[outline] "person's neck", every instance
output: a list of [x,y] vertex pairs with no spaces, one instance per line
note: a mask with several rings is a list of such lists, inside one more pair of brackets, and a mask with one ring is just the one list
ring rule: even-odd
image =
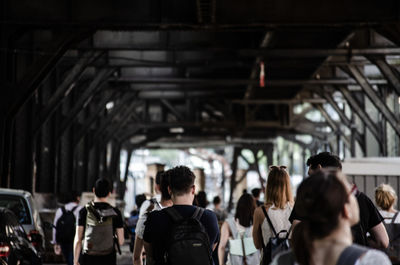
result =
[[101,202],[108,203],[107,197],[101,197],[103,198],[95,197],[94,202]]
[[172,200],[161,200],[160,202],[161,206],[165,208],[168,207],[172,206],[173,204]]
[[388,211],[388,212],[392,213],[396,213],[397,211],[397,209],[396,211],[392,205]]
[[179,196],[174,196],[172,197],[172,201],[174,205],[192,205],[193,203],[193,196],[189,193],[190,194],[186,194]]

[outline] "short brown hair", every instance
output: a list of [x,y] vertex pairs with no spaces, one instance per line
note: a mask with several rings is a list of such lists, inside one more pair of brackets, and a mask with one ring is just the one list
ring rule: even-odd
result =
[[288,202],[293,202],[293,195],[291,186],[290,177],[286,170],[286,166],[270,166],[270,171],[268,177],[265,195],[265,204],[276,205],[274,206],[281,209],[285,208],[285,207]]
[[397,196],[394,190],[390,185],[381,183],[376,189],[375,192],[375,199],[378,206],[384,210],[389,210],[395,203],[397,199]]

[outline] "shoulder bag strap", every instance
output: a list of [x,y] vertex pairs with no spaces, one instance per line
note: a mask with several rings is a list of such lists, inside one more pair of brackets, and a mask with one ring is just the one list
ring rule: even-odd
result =
[[275,228],[274,228],[270,219],[264,206],[262,206],[262,209],[265,216],[272,231],[275,237],[276,237],[277,234]]
[[243,262],[244,263],[242,264],[247,265],[246,254],[244,240],[244,235],[243,233],[240,237],[241,241],[242,249],[243,258],[242,256]]
[[392,219],[391,223],[394,224],[397,217],[399,213],[399,212],[400,211],[396,212]]
[[174,223],[178,223],[184,220],[183,219],[183,218],[181,214],[173,207],[167,207],[169,208],[165,208],[166,213],[171,217],[174,222]]
[[337,261],[336,265],[353,265],[364,253],[368,251],[368,249],[364,247],[356,245],[351,245],[343,250],[343,251],[339,257],[338,261]]
[[226,220],[227,223],[232,234],[232,238],[235,239],[237,239],[238,235],[238,231],[237,229],[235,220],[232,218],[230,218]]

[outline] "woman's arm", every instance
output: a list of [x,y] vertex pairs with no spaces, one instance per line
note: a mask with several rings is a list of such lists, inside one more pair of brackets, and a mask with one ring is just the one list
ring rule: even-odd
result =
[[261,249],[263,246],[263,242],[262,231],[261,226],[265,218],[263,213],[261,207],[257,207],[254,213],[253,220],[253,229],[252,233],[254,244],[257,249]]
[[228,241],[230,234],[229,226],[227,222],[224,222],[221,228],[221,236],[220,243],[218,249],[218,256],[219,264],[221,265],[225,264],[224,261],[225,255],[225,251],[226,245]]

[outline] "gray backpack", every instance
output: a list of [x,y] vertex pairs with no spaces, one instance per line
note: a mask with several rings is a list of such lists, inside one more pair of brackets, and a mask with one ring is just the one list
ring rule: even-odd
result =
[[87,213],[86,224],[85,228],[83,250],[84,253],[90,255],[106,255],[111,253],[115,251],[114,243],[114,239],[113,218],[117,216],[117,214],[111,206],[108,208],[100,210],[95,208],[93,202],[86,204],[85,206]]

